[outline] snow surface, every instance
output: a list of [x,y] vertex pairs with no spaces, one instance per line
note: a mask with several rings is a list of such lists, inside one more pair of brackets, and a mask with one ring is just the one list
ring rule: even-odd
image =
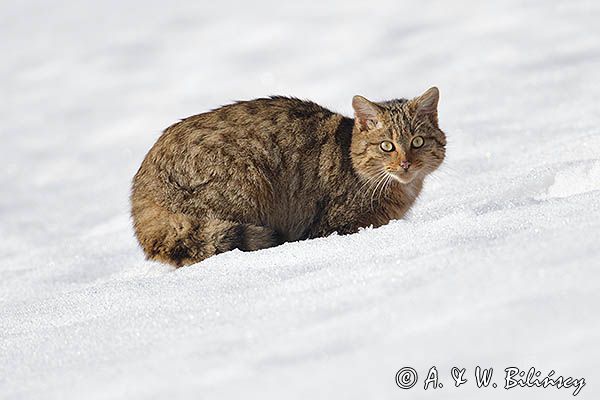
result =
[[[1,1],[0,5],[0,160],[0,399],[195,398],[427,398],[446,399],[571,398],[572,389],[475,389],[472,376],[474,366],[495,367],[495,381],[501,386],[504,367],[515,366],[587,379],[578,398],[598,398],[600,381],[600,244],[600,5],[599,1],[307,2],[246,2],[70,1]],[[354,93],[377,99],[415,96],[434,84],[441,89],[440,120],[449,138],[447,165],[427,180],[425,191],[407,219],[356,234],[299,242],[254,253],[230,252],[178,271],[145,260],[133,236],[127,207],[130,179],[161,130],[181,118],[239,99],[279,94],[308,98],[348,115]],[[406,392],[395,386],[394,374],[403,366],[415,366],[422,380]],[[423,377],[430,366],[436,365],[445,388],[423,391]],[[448,373],[451,366],[467,367],[468,384],[455,389]]]

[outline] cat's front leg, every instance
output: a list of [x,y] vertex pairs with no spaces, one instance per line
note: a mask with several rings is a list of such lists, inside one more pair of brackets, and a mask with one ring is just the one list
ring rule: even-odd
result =
[[325,237],[335,233],[342,235],[356,233],[360,227],[359,222],[353,215],[347,212],[340,212],[342,209],[330,209],[328,213],[326,213],[315,228],[311,236],[312,238],[319,237]]

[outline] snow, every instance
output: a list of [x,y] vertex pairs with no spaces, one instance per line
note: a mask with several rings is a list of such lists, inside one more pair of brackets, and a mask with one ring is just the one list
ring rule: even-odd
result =
[[[418,2],[390,1],[379,3],[338,1],[326,4],[269,2],[175,2],[141,1],[67,2],[4,1],[0,5],[0,92],[0,160],[0,399],[213,398],[520,398],[569,399],[573,389],[476,389],[473,376],[475,366],[494,367],[494,380],[502,387],[503,368],[515,366],[587,379],[578,398],[598,398],[600,315],[600,113],[600,3],[592,1]],[[417,95],[434,84],[441,89],[440,120],[449,140],[446,164],[426,181],[424,193],[406,219],[354,234],[293,243],[253,253],[229,252],[177,271],[145,260],[133,236],[128,210],[129,182],[161,130],[179,119],[236,100],[280,93],[310,99],[348,115],[353,94],[379,99]],[[421,379],[409,390],[398,389],[393,376],[403,366],[414,366]],[[423,377],[435,364],[445,388],[423,390]],[[452,365],[467,368],[468,383],[456,389],[449,375]]]

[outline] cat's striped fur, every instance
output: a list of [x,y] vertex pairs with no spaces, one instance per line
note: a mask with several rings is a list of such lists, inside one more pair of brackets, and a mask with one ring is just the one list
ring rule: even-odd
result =
[[[133,181],[131,200],[135,233],[148,258],[180,266],[195,263],[213,255],[234,249],[249,251],[275,246],[284,242],[325,236],[335,232],[346,235],[368,225],[379,226],[403,216],[421,191],[424,177],[440,165],[445,155],[445,135],[437,126],[438,90],[434,87],[415,99],[373,103],[359,96],[354,97],[355,119],[350,119],[311,102],[285,97],[275,97],[239,102],[187,118],[167,128],[146,156]],[[418,135],[424,137],[425,143],[420,149],[411,148],[411,138]],[[382,140],[394,143],[394,152],[383,152],[380,147]],[[399,167],[411,164],[407,170]]]

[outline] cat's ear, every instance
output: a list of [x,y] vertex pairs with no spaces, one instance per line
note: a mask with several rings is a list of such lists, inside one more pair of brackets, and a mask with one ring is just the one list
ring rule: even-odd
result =
[[357,122],[362,130],[369,130],[380,127],[382,126],[381,117],[378,105],[361,96],[357,95],[352,98],[352,104],[355,114],[355,118]]
[[437,109],[439,98],[439,91],[437,87],[432,87],[421,95],[415,98],[414,101],[417,105],[417,110],[418,114],[423,115],[430,115],[437,116]]

